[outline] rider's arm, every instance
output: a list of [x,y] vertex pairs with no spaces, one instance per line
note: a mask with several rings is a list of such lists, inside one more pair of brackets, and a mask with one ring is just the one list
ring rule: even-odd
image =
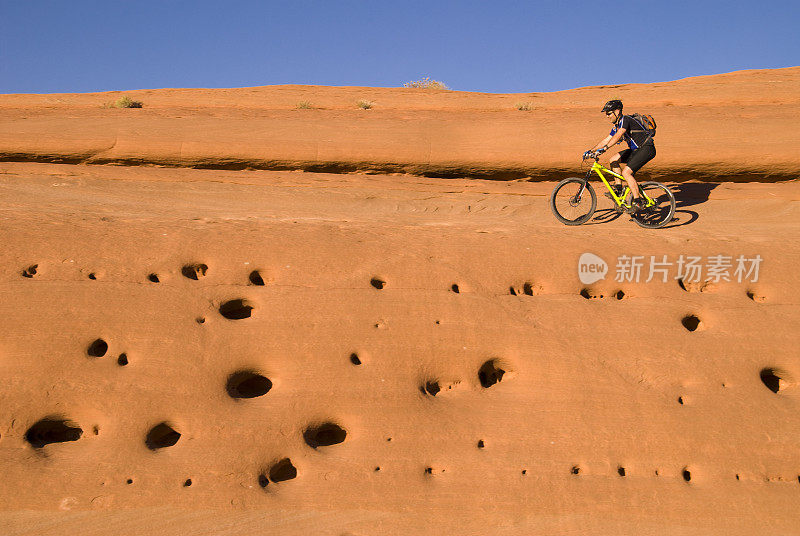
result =
[[616,133],[612,136],[607,137],[603,144],[595,148],[596,149],[603,147],[608,148],[615,144],[619,143],[626,131],[626,128],[619,128]]
[[591,151],[595,151],[602,147],[607,147],[609,143],[612,138],[613,137],[609,135],[590,150]]

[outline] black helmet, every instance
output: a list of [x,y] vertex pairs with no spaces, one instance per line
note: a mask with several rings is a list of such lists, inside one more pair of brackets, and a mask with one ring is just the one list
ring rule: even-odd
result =
[[622,101],[617,99],[615,99],[607,102],[604,106],[601,112],[606,112],[618,110],[622,110],[623,106]]

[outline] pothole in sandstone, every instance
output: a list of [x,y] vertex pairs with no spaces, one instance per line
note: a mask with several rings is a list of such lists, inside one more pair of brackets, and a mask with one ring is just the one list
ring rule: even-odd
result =
[[177,443],[181,436],[171,425],[166,422],[162,422],[151,429],[146,436],[145,443],[148,448],[154,451],[173,446]]
[[794,379],[790,376],[788,372],[779,368],[770,367],[760,370],[760,378],[763,384],[773,393],[780,394],[793,387],[796,385]]
[[766,301],[766,297],[762,295],[756,291],[751,289],[752,290],[747,290],[746,293],[747,297],[753,301],[760,303],[762,303]]
[[375,277],[370,280],[370,285],[376,289],[381,290],[386,286],[386,282],[382,279]]
[[32,278],[36,276],[37,274],[38,268],[38,264],[34,264],[24,269],[23,270],[21,274],[22,276],[28,278]]
[[197,280],[205,276],[208,269],[208,265],[201,263],[195,264],[188,264],[183,266],[181,270],[182,275],[188,279]]
[[586,287],[580,290],[580,296],[586,299],[602,299],[606,296],[601,293],[602,292],[588,287]]
[[296,478],[298,473],[296,468],[292,463],[290,458],[284,458],[273,464],[269,470],[269,480],[274,483],[286,481]]
[[525,281],[521,287],[513,285],[509,287],[509,294],[516,296],[520,295],[531,296],[540,294],[543,290],[542,286],[534,283],[530,281]]
[[692,476],[691,472],[688,468],[684,468],[682,471],[682,477],[684,481],[689,482],[692,480]]
[[482,364],[478,372],[478,377],[480,384],[483,388],[489,388],[503,381],[504,377],[510,372],[509,367],[498,359],[490,359]]
[[717,285],[710,281],[702,281],[688,280],[680,277],[677,281],[680,288],[686,292],[695,293],[710,293],[717,290]]
[[244,299],[235,299],[224,302],[220,305],[219,310],[220,314],[227,319],[232,320],[236,320],[245,319],[251,317],[254,308],[248,300]]
[[310,447],[315,448],[329,446],[341,443],[345,441],[347,434],[346,430],[337,424],[330,422],[313,425],[309,427],[304,431],[303,436],[305,441]]
[[108,346],[107,342],[100,338],[98,338],[91,343],[87,349],[87,354],[91,357],[104,357],[108,350]]
[[266,377],[255,371],[247,370],[238,371],[230,375],[226,384],[226,390],[230,397],[236,399],[246,399],[259,397],[265,395],[271,390],[273,383]]
[[682,325],[687,331],[692,332],[698,331],[704,329],[705,326],[699,317],[693,314],[691,314],[683,317],[681,321]]
[[249,277],[249,281],[251,285],[258,286],[265,286],[265,282],[259,270],[255,270],[250,273]]
[[48,444],[65,442],[76,441],[82,436],[83,430],[77,425],[66,419],[55,417],[47,417],[33,424],[25,434],[25,438],[28,443],[35,448],[42,448]]
[[444,394],[450,393],[456,391],[462,384],[460,380],[445,381],[437,379],[431,379],[423,381],[418,390],[424,395],[435,397]]

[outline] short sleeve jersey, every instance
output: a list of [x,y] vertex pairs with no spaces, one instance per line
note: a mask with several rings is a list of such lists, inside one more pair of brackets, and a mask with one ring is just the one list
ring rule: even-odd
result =
[[[620,121],[615,124],[610,133],[610,136],[614,136],[620,128],[624,128],[626,131],[623,137],[632,151],[638,148],[647,141],[648,134],[642,125],[641,125],[634,119],[631,116],[623,115],[620,120]],[[644,132],[635,132],[631,133],[632,130],[644,130]]]

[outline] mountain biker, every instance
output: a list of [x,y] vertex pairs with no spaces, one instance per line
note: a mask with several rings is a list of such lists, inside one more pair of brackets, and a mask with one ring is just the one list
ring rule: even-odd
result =
[[[602,110],[614,125],[609,135],[594,147],[584,153],[584,157],[589,156],[594,157],[600,155],[610,147],[624,140],[628,143],[628,148],[610,158],[610,168],[624,177],[631,191],[634,198],[631,203],[633,212],[642,208],[646,205],[634,176],[638,170],[655,157],[656,151],[652,136],[648,132],[646,128],[638,123],[633,117],[622,114],[623,106],[621,100],[614,99],[607,102]],[[623,189],[622,182],[614,176],[614,186],[616,195],[621,195]]]

